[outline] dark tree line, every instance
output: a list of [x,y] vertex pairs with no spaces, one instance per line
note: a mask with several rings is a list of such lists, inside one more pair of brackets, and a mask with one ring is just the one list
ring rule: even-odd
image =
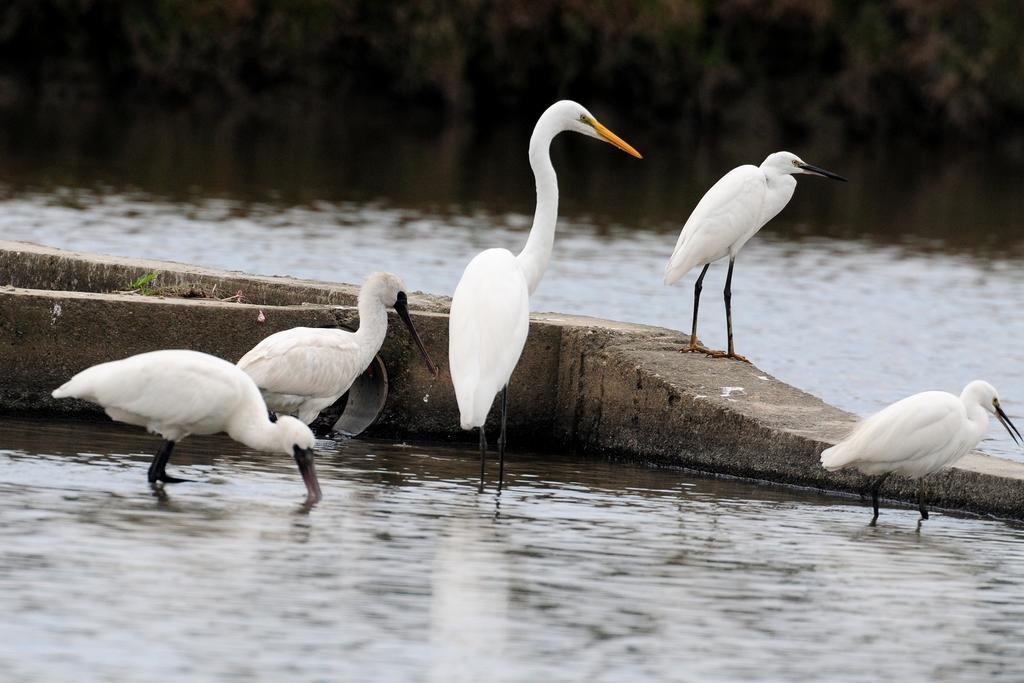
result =
[[631,0],[407,0],[8,0],[0,5],[0,105],[29,100],[130,98],[168,103],[286,96],[342,99],[373,94],[458,115],[490,116],[497,108],[533,111],[557,96],[616,103],[652,120],[715,128],[737,117],[767,117],[779,126],[807,127],[829,118],[854,135],[947,135],[995,137],[1020,128],[1024,113],[1024,3],[1020,0]]

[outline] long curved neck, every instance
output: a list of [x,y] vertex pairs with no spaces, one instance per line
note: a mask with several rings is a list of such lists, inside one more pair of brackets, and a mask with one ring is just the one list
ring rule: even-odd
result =
[[788,204],[795,190],[797,183],[796,179],[792,174],[781,173],[770,166],[762,164],[761,168],[766,178],[767,190],[759,217],[759,228],[776,216]]
[[534,220],[526,245],[517,257],[518,263],[527,280],[528,288],[531,295],[539,284],[550,261],[557,219],[558,201],[557,177],[550,158],[550,144],[555,135],[560,132],[546,116],[542,116],[535,127],[530,143],[529,152],[530,163],[535,177],[537,198]]
[[225,430],[230,437],[256,450],[271,452],[279,450],[281,441],[276,424],[270,421],[266,406],[257,388],[253,385],[244,389],[244,403],[235,412]]
[[387,311],[376,293],[362,290],[358,300],[359,326],[355,334],[355,338],[360,351],[361,360],[365,361],[362,366],[365,367],[379,350],[386,336],[388,321]]
[[987,431],[989,424],[989,413],[982,405],[978,397],[971,392],[971,388],[969,385],[962,393],[960,397],[961,401],[964,405],[968,421],[971,423],[971,432],[976,444],[982,438]]

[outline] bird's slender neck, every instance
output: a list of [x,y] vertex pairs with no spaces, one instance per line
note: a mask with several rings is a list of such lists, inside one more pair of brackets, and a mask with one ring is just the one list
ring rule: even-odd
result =
[[355,334],[356,341],[359,348],[361,360],[365,361],[362,366],[367,365],[380,348],[386,336],[388,320],[388,314],[377,293],[364,288],[360,293],[358,301],[359,321],[359,326]]
[[225,431],[233,439],[242,443],[255,450],[268,451],[277,451],[281,446],[281,440],[280,432],[276,424],[270,421],[266,406],[257,388],[253,385],[250,392],[247,388],[244,403],[240,409],[236,410]]
[[765,162],[759,167],[764,174],[767,182],[770,187],[783,186],[788,185],[795,186],[796,180],[793,174],[780,171],[775,165],[770,165]]
[[961,394],[960,398],[965,408],[967,419],[971,423],[973,436],[976,436],[976,441],[979,441],[988,429],[989,421],[989,413],[982,404],[980,398],[971,392],[972,387],[968,386]]
[[526,245],[517,257],[518,263],[527,280],[528,288],[531,295],[539,284],[550,261],[557,219],[558,201],[557,177],[550,158],[550,143],[560,130],[554,126],[554,122],[545,115],[538,122],[531,137],[529,149],[529,159],[535,178],[537,198],[534,220]]

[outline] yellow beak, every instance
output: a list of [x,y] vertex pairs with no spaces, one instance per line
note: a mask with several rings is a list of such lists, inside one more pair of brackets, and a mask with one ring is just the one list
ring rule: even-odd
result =
[[639,159],[643,158],[641,154],[630,145],[616,135],[597,120],[593,120],[593,126],[599,136],[611,144],[617,147],[627,153]]

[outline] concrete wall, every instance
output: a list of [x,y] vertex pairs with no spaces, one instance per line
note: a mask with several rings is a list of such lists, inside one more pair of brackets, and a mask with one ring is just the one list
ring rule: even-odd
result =
[[[818,465],[818,453],[851,428],[855,418],[744,363],[677,352],[686,340],[681,333],[666,329],[567,315],[535,314],[525,352],[510,385],[510,447],[567,448],[593,454],[833,490],[858,491],[867,481],[854,473],[827,473]],[[50,399],[49,392],[81,368],[100,362],[159,348],[191,348],[235,360],[265,336],[289,326],[335,324],[356,327],[355,286],[256,276],[171,263],[80,254],[19,243],[0,242],[0,411],[37,412],[61,415],[95,409]],[[461,431],[447,367],[447,298],[420,294],[409,297],[414,320],[442,374],[435,381],[426,370],[402,326],[395,324],[381,351],[391,381],[388,404],[370,434],[415,438],[476,440]],[[1024,465],[974,453],[930,480],[930,499],[936,505],[1024,519]],[[104,293],[121,289],[145,272],[160,272],[158,284],[214,287],[225,296],[241,291],[244,303]],[[911,502],[917,488],[910,481],[891,477],[882,494]]]

